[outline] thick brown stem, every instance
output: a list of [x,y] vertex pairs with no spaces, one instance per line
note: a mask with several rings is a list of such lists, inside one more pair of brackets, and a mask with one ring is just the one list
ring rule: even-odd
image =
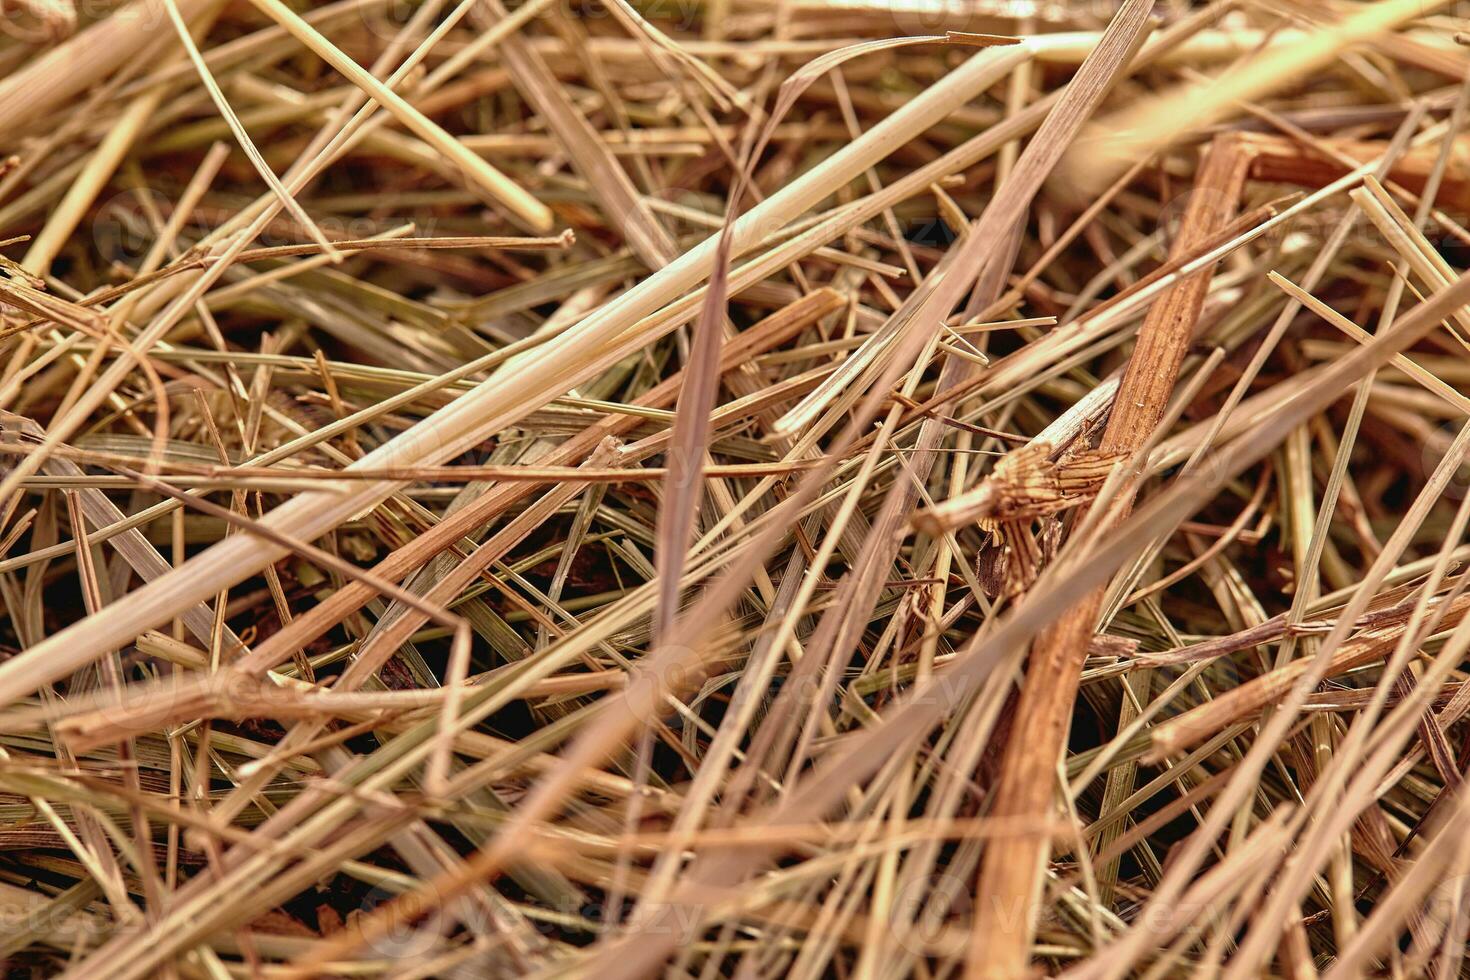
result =
[[[1033,818],[1039,827],[1051,812],[1056,786],[1056,761],[1066,738],[1083,663],[1096,626],[1104,594],[1100,589],[1080,602],[1033,642],[1026,678],[989,813],[993,817]],[[1207,291],[1212,269],[1207,268],[1170,289],[1154,305],[1144,321],[1101,442],[1102,450],[1130,454],[1140,449],[1163,418]],[[980,874],[968,973],[974,978],[1013,978],[1026,975],[1050,838],[1028,834],[986,851]],[[1235,216],[1251,157],[1236,137],[1218,137],[1206,150],[1172,250],[1177,255],[1219,230]],[[1101,533],[1123,521],[1131,511],[1132,492],[1118,493],[1098,528]]]

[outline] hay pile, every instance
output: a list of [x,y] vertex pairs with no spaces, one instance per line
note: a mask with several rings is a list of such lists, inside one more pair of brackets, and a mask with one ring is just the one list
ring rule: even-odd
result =
[[867,977],[1460,976],[1470,924],[1470,683],[1470,476],[1470,252],[1470,51],[1457,42],[1469,11],[1435,0],[1049,4],[1018,0],[568,0],[285,3],[281,0],[13,0],[0,21],[0,502],[0,939],[12,975],[77,977]]

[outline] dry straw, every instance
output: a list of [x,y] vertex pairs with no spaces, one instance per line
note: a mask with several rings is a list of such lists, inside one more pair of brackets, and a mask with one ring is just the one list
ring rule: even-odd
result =
[[698,4],[339,0],[318,5],[144,0],[100,7],[25,0],[6,6],[0,50],[0,868],[0,953],[13,973],[81,978],[354,976],[863,977],[1459,976],[1466,969],[1470,734],[1468,253],[1470,62],[1457,6],[1427,0],[1193,5],[721,0]]

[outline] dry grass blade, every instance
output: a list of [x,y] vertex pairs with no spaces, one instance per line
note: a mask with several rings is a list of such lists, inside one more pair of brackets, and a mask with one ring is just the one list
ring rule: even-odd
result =
[[276,0],[252,0],[261,11],[285,28],[298,40],[340,72],[392,114],[404,125],[463,171],[467,179],[505,207],[533,230],[547,232],[553,225],[553,216],[548,208],[426,117],[408,102],[361,67],[297,14]]

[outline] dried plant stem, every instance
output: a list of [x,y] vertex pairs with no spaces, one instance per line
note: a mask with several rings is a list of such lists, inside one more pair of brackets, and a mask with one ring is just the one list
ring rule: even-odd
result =
[[[1066,611],[1058,622],[1033,641],[1015,726],[1006,750],[991,812],[1003,818],[1042,819],[1051,811],[1054,789],[1050,775],[1065,738],[1078,676],[1095,628],[1104,593],[1096,592]],[[1103,451],[1130,454],[1142,447],[1161,421],[1209,285],[1209,268],[1171,288],[1149,311],[1120,384],[1099,448]],[[1016,978],[1025,974],[1048,841],[1023,838],[1007,848],[988,850],[977,888],[979,899],[969,972],[974,977]],[[1183,218],[1174,249],[1182,252],[1231,222],[1247,176],[1251,157],[1227,137],[1212,144],[1202,158],[1194,192]],[[1129,515],[1133,491],[1125,491],[1099,519],[1102,527],[1115,526]],[[1008,919],[1017,909],[1024,917],[1019,923]]]

